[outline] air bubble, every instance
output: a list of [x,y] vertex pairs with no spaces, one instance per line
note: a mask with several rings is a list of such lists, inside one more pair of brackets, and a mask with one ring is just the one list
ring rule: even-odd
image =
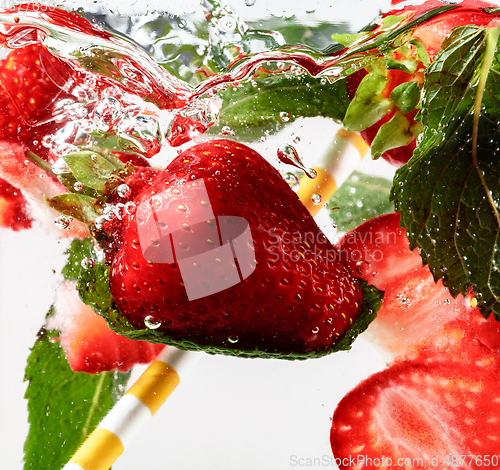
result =
[[295,136],[293,139],[293,142],[296,144],[300,143],[301,140],[299,136]]
[[101,216],[96,219],[94,224],[96,229],[99,230],[101,230],[106,222],[107,221],[105,217],[103,216]]
[[322,200],[323,200],[321,195],[316,193],[312,195],[311,199],[314,205],[318,205],[321,204]]
[[248,7],[254,6],[256,2],[256,0],[245,0],[245,5]]
[[290,115],[286,112],[280,112],[279,114],[281,122],[288,122],[290,119]]
[[319,327],[313,327],[315,328],[311,328],[313,329],[311,330],[313,334],[317,334],[319,331],[320,330]]
[[154,317],[150,315],[149,315],[144,319],[144,323],[147,328],[150,329],[154,330],[159,328],[161,326],[162,322],[160,321],[155,321]]
[[136,212],[136,206],[134,202],[130,201],[131,202],[127,202],[124,207],[126,213],[130,215]]
[[132,191],[130,187],[126,184],[120,184],[117,189],[117,193],[120,197],[125,198],[130,196]]
[[237,343],[239,341],[239,337],[236,335],[232,335],[228,337],[228,341],[233,344]]
[[222,127],[221,131],[219,134],[220,136],[224,136],[228,135],[235,136],[235,132],[228,126],[223,126],[225,127]]
[[94,268],[95,264],[94,260],[88,257],[85,257],[81,262],[81,264],[82,268],[86,270]]
[[75,182],[73,187],[75,191],[79,192],[80,191],[82,190],[84,186],[82,182],[76,181],[78,182]]
[[54,221],[55,224],[58,229],[62,229],[63,230],[68,228],[71,223],[74,217],[62,215],[57,217]]
[[283,175],[284,179],[293,191],[297,192],[300,188],[300,184],[299,180],[297,176],[290,172],[289,172]]

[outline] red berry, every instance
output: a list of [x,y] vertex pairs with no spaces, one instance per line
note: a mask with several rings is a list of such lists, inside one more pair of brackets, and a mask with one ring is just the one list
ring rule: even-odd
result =
[[462,295],[454,299],[439,279],[436,283],[428,267],[423,265],[418,249],[411,252],[405,229],[400,228],[400,216],[396,213],[376,217],[366,222],[344,236],[337,246],[342,256],[354,272],[374,286],[385,291],[382,305],[366,334],[379,346],[398,356],[410,354],[412,350],[420,347],[420,343],[437,334],[441,326],[456,318],[466,319],[466,302]]
[[328,351],[343,337],[359,314],[362,301],[360,288],[350,270],[339,260],[335,249],[321,232],[308,212],[276,170],[256,152],[245,146],[228,140],[218,140],[197,145],[180,154],[154,182],[146,187],[134,200],[136,212],[124,219],[122,236],[117,238],[116,254],[111,265],[110,286],[114,299],[128,321],[137,328],[144,329],[148,322],[155,324],[156,332],[180,341],[189,340],[199,345],[282,354]]
[[72,282],[64,282],[58,288],[55,307],[56,315],[50,322],[49,327],[61,329],[60,340],[70,366],[72,370],[80,372],[95,373],[112,370],[127,371],[137,364],[150,363],[165,346],[132,340],[119,335],[110,330],[105,320],[94,312],[92,308],[82,303]]

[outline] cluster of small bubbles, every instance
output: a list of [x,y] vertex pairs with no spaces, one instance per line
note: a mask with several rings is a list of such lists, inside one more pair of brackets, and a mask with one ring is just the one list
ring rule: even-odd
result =
[[155,321],[154,317],[150,315],[149,315],[145,317],[144,322],[145,326],[149,329],[150,329],[154,330],[159,328],[161,326],[162,322],[160,321]]
[[86,270],[94,268],[95,264],[94,260],[92,258],[86,257],[81,262],[81,264],[82,268]]
[[257,0],[245,0],[245,4],[247,7],[251,7],[251,6],[255,5],[256,1]]
[[297,176],[291,172],[286,172],[283,176],[284,179],[293,191],[297,192],[300,188],[300,184],[299,180]]
[[280,119],[283,122],[288,122],[290,119],[290,115],[286,112],[283,111],[279,113]]
[[73,219],[73,217],[64,215],[59,215],[54,221],[55,224],[58,229],[67,229],[71,223]]
[[304,72],[302,68],[300,66],[296,65],[293,65],[290,67],[290,71],[292,75],[299,75],[303,73]]
[[73,187],[75,191],[79,192],[80,191],[82,190],[84,186],[82,182],[78,181],[76,182],[75,182]]
[[124,184],[120,184],[117,189],[117,193],[120,197],[125,198],[130,196],[132,191],[130,187],[127,184],[123,183]]
[[228,337],[228,341],[233,344],[237,343],[239,341],[239,337],[236,335],[231,335]]
[[220,133],[219,134],[220,136],[224,136],[229,135],[234,136],[235,134],[235,132],[228,126],[223,126]]
[[322,201],[323,200],[321,195],[316,193],[312,195],[311,199],[314,205],[319,205]]

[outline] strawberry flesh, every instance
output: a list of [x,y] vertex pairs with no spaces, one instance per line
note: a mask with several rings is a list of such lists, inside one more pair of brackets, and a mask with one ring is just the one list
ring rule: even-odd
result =
[[58,287],[55,306],[56,316],[52,318],[49,324],[49,328],[57,328],[61,330],[60,340],[70,366],[73,371],[92,373],[115,370],[126,372],[137,364],[150,363],[165,346],[132,340],[119,335],[110,330],[105,320],[94,312],[92,308],[82,303],[78,296],[74,283],[68,281],[63,283]]

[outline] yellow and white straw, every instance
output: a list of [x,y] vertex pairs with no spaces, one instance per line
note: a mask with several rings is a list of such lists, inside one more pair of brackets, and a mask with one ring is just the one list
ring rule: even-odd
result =
[[[199,358],[201,353],[182,351],[168,345],[149,366],[137,381],[118,402],[65,466],[62,470],[108,470],[140,430],[147,423],[176,388],[180,381]],[[300,181],[299,197],[314,216],[323,207],[314,203],[313,196],[319,194],[326,202],[345,181],[360,162],[368,148],[359,134],[340,129],[336,135],[334,144],[325,156],[323,168],[315,168],[318,175],[313,179],[305,177]],[[354,145],[358,151],[359,157],[345,150],[349,144]]]
[[184,377],[198,359],[201,353],[181,351],[173,347],[166,347],[149,366],[137,381],[123,396],[93,432],[65,466],[62,470],[108,470],[120,455],[138,432],[152,417],[175,389],[180,382],[180,376]]
[[[313,179],[307,176],[301,177],[299,189],[297,193],[300,199],[314,217],[323,208],[323,204],[319,203],[315,199],[319,196],[322,201],[329,201],[338,188],[344,183],[351,174],[359,165],[369,148],[359,133],[346,131],[342,127],[336,134],[333,144],[323,158],[322,166],[313,168],[318,175]],[[353,145],[357,151],[358,155],[354,152],[347,151],[348,145]]]

